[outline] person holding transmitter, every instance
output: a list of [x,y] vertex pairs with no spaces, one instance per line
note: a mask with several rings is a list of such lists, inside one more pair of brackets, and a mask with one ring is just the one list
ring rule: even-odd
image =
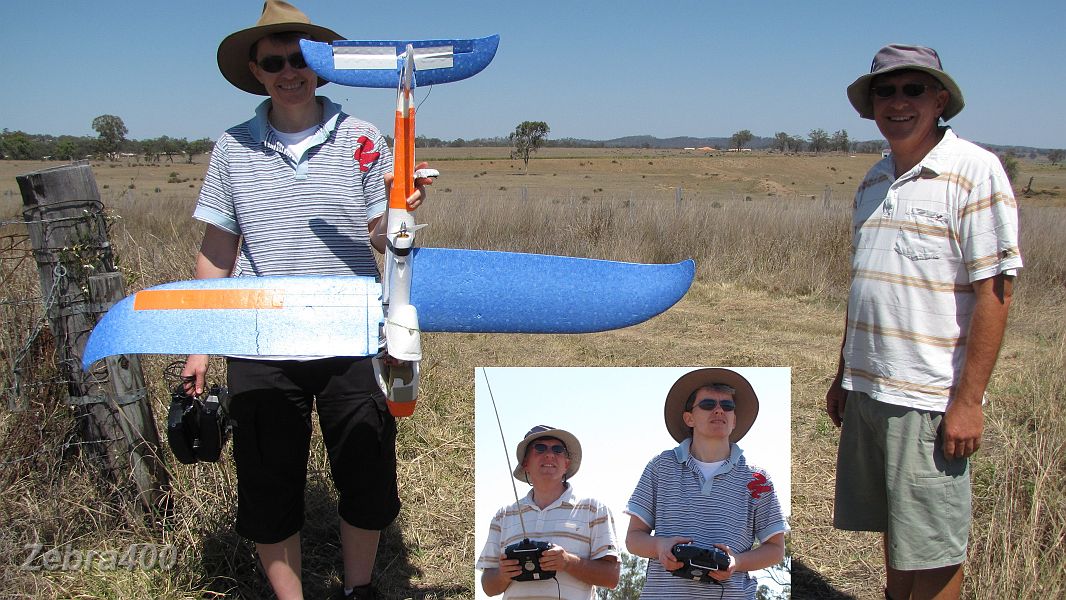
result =
[[[667,429],[679,445],[656,456],[648,463],[627,505],[630,522],[626,538],[627,551],[648,559],[647,578],[640,599],[672,600],[693,598],[754,599],[758,585],[750,572],[778,564],[784,559],[784,536],[788,529],[774,487],[766,473],[747,463],[743,451],[735,444],[748,432],[758,413],[759,401],[750,383],[741,375],[729,369],[708,368],[691,371],[677,380],[667,395],[664,411]],[[710,582],[694,580],[691,576],[673,576],[686,565],[676,556],[679,544],[686,550],[720,550],[721,567],[708,573]]]
[[[611,512],[605,504],[591,497],[576,495],[569,479],[577,473],[581,463],[582,449],[577,437],[565,430],[539,425],[530,430],[516,448],[517,465],[513,473],[514,478],[532,485],[530,493],[516,503],[500,509],[492,519],[489,534],[476,566],[483,571],[481,582],[483,590],[491,597],[502,593],[505,600],[556,598],[564,600],[594,600],[596,587],[615,588],[620,577],[619,548]],[[523,544],[527,539],[547,545],[535,560],[507,558],[506,548],[514,544]],[[540,572],[554,572],[554,576],[545,576]]]

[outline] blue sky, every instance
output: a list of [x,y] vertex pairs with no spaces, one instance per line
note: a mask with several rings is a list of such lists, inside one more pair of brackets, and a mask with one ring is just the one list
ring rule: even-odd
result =
[[[535,2],[481,1],[432,2],[419,0],[391,3],[345,0],[297,1],[311,19],[352,39],[465,38],[501,33],[501,45],[494,64],[473,79],[436,87],[420,109],[419,133],[447,139],[506,135],[520,120],[546,120],[553,137],[609,138],[645,134],[659,136],[728,136],[742,128],[766,137],[780,131],[805,137],[811,129],[847,130],[852,139],[879,139],[873,123],[859,119],[845,98],[844,87],[865,71],[878,47],[894,41],[934,46],[967,97],[967,108],[951,122],[963,137],[986,143],[1066,148],[1066,78],[1064,74],[1066,3],[1056,0],[1007,4],[982,0],[971,2],[729,2],[714,0]],[[133,137],[211,137],[249,117],[258,99],[232,87],[218,73],[214,55],[222,37],[255,23],[262,3],[256,0],[162,2],[138,0],[82,1],[4,0],[0,5],[0,39],[4,40],[5,58],[0,64],[0,128],[38,133],[94,135],[90,123],[97,114],[118,114]],[[358,90],[329,84],[321,92],[342,103],[349,113],[389,128],[394,95],[388,90]]]

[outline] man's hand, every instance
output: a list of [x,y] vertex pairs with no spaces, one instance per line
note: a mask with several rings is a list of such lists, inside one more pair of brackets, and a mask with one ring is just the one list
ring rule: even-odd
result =
[[506,558],[506,555],[501,555],[499,571],[506,579],[510,580],[521,574],[523,570],[518,559],[510,559]]
[[206,374],[208,369],[208,355],[200,354],[188,355],[181,374],[182,376],[185,393],[192,396],[198,396],[204,392]]
[[945,412],[941,425],[942,446],[945,457],[949,459],[956,459],[967,458],[973,454],[980,448],[983,429],[983,411],[980,399],[976,401],[966,401],[955,397],[949,403]]
[[[417,192],[407,199],[407,209],[414,212],[424,201],[428,194],[425,188],[433,183],[434,179],[429,177],[417,178],[413,181]],[[387,173],[384,175],[386,191],[386,197],[391,188],[394,178],[393,173]],[[422,162],[415,167],[415,170],[428,168],[428,163]]]
[[847,390],[842,388],[841,379],[838,375],[834,380],[826,394],[826,412],[833,423],[837,428],[842,425],[847,396]]
[[724,581],[730,578],[736,569],[736,558],[732,550],[727,545],[719,544],[714,544],[715,547],[727,553],[730,559],[730,564],[727,570],[710,571],[709,576],[718,581]]
[[552,544],[550,548],[541,554],[539,563],[542,570],[564,572],[568,571],[570,566],[574,561],[579,560],[577,557],[569,554],[560,546]]
[[656,535],[656,540],[658,547],[658,560],[667,571],[673,571],[683,566],[683,563],[677,560],[672,551],[673,545],[680,544],[690,543],[693,539],[681,536],[664,537],[660,538]]

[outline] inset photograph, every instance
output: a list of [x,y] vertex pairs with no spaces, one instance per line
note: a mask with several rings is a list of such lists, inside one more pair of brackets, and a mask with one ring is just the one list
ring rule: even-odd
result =
[[791,396],[789,367],[579,368],[484,368],[475,369],[476,416],[475,523],[475,597],[589,599],[640,598],[789,598],[791,583],[789,560],[784,551],[791,506],[790,428]]

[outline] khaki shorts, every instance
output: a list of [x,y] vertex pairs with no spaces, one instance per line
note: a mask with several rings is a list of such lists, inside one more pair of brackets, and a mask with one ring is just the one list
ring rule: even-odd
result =
[[939,431],[943,413],[908,408],[877,401],[862,392],[848,392],[838,452],[834,520],[834,526],[845,530],[886,532],[888,541],[887,558],[889,566],[898,570],[925,570],[964,563],[971,516],[971,495],[968,460],[948,459],[943,456]]

